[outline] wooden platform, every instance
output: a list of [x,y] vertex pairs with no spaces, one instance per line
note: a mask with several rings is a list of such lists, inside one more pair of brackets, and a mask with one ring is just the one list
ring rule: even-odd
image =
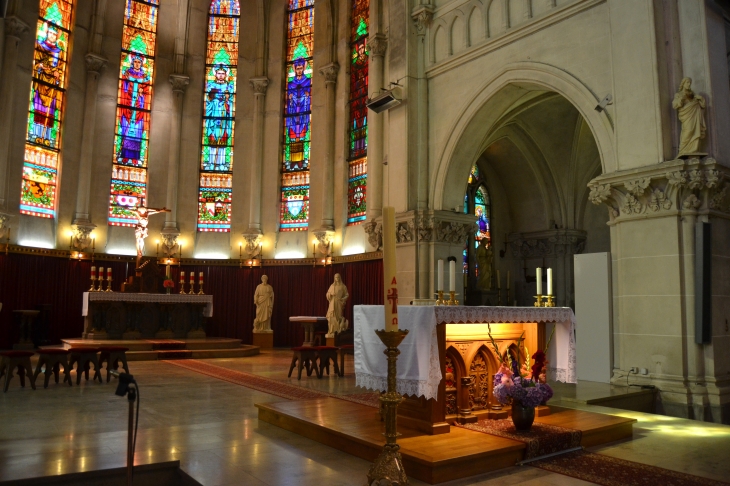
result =
[[83,347],[121,346],[130,348],[126,354],[129,361],[140,361],[165,359],[168,354],[170,359],[177,359],[190,358],[194,359],[231,358],[251,356],[259,354],[260,348],[256,346],[242,344],[240,339],[224,338],[180,339],[157,339],[117,340],[94,340],[78,338],[74,339],[62,339],[64,348]]
[[[480,474],[511,466],[523,459],[525,443],[452,426],[450,434],[426,435],[413,429],[399,426],[399,431],[402,435],[398,440],[403,458],[405,470],[409,476],[431,484],[435,484]],[[334,398],[324,398],[309,400],[257,404],[259,420],[272,424],[372,462],[382,449],[385,442],[383,436],[384,427],[375,408]],[[632,424],[637,420],[575,410],[567,410],[536,418],[538,422],[582,430],[582,445],[590,446],[632,437]]]

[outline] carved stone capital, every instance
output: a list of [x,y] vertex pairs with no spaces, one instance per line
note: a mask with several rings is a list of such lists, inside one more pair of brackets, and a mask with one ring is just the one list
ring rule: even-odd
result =
[[559,256],[579,254],[584,250],[587,236],[586,231],[563,229],[553,229],[553,230],[525,233],[516,233],[508,235],[507,241],[512,252],[513,258],[537,258],[549,256]]
[[324,76],[326,84],[332,84],[336,83],[337,77],[339,70],[339,66],[337,62],[333,62],[326,65],[319,69],[320,74]]
[[378,251],[382,249],[382,223],[372,220],[365,223],[363,227],[365,231],[368,236],[368,241],[374,251]]
[[189,84],[190,80],[189,76],[177,74],[171,74],[169,77],[169,81],[172,86],[172,92],[177,93],[183,94]]
[[425,35],[427,27],[430,25],[433,15],[433,7],[430,5],[419,5],[413,9],[411,13],[411,17],[413,21],[416,28],[416,32],[418,36]]
[[5,19],[4,26],[5,37],[13,37],[19,40],[23,34],[27,32],[29,29],[28,25],[21,20],[15,16],[10,16]]
[[78,251],[82,251],[89,247],[91,243],[91,234],[96,227],[97,226],[89,221],[81,222],[83,221],[78,221],[73,224],[72,248]]
[[178,239],[180,235],[180,231],[175,228],[164,228],[161,232],[161,236],[163,243],[163,251],[168,258],[173,258],[177,253],[179,248]]
[[316,248],[318,257],[332,257],[332,243],[334,239],[335,233],[334,231],[325,229],[321,229],[313,233],[317,240]]
[[242,234],[245,244],[243,250],[245,253],[247,259],[257,258],[261,257],[262,250],[261,243],[263,237],[262,233],[252,232]]
[[369,37],[368,43],[368,47],[371,57],[384,57],[387,50],[387,38],[384,34],[378,33]]
[[672,160],[643,168],[627,170],[599,176],[589,183],[590,190],[589,199],[594,205],[604,204],[609,205],[612,221],[628,218],[662,216],[673,213],[678,215],[685,211],[711,211],[730,214],[730,205],[727,200],[728,188],[730,181],[730,168],[720,165],[712,156],[701,159],[696,158]]
[[99,75],[106,64],[108,60],[96,54],[91,53],[87,53],[85,57],[85,61],[87,72],[92,74]]
[[[428,242],[436,242],[460,245],[465,244],[469,236],[476,231],[476,220],[474,216],[446,211],[420,210],[396,214],[396,244],[408,244]],[[378,217],[374,221],[370,221],[363,226],[368,235],[369,241],[375,250],[382,249],[382,228],[381,224],[382,218]]]
[[9,230],[10,228],[10,220],[12,216],[9,214],[5,214],[7,213],[0,212],[0,233],[4,230]]
[[269,79],[265,77],[255,77],[248,79],[253,89],[255,96],[265,95],[269,84]]

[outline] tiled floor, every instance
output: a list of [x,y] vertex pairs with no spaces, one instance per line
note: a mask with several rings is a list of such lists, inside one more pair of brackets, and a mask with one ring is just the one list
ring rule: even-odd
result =
[[[364,485],[368,462],[257,420],[256,403],[279,401],[283,399],[160,362],[134,362],[129,364],[140,385],[141,415],[135,460],[138,464],[179,459],[183,469],[204,485]],[[127,400],[114,395],[116,384],[84,383],[80,386],[50,385],[48,389],[21,389],[15,377],[7,393],[0,395],[0,480],[5,480],[125,466]],[[646,414],[573,404],[574,408],[602,411],[638,418],[633,440],[597,448],[600,453],[726,481],[730,473],[727,456],[730,445],[730,427]],[[273,351],[254,357],[207,361],[215,364],[303,386],[340,394],[360,393],[364,390],[355,387],[351,355],[346,363],[347,377],[286,379],[290,357],[289,351]],[[514,468],[455,482],[448,485],[486,484],[573,485],[589,483],[529,467]],[[411,480],[412,485],[423,485],[421,481]]]

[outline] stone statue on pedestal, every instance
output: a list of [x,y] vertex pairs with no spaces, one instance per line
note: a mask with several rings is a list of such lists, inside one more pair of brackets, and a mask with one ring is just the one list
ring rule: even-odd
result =
[[349,296],[348,291],[341,279],[340,274],[334,274],[334,281],[329,288],[326,295],[329,305],[326,317],[328,321],[328,332],[326,335],[327,338],[334,338],[335,334],[348,329],[348,320],[343,317],[343,312],[345,304]]
[[673,108],[677,110],[677,114],[682,126],[680,135],[679,148],[677,158],[687,158],[708,155],[699,151],[700,140],[704,139],[706,135],[706,128],[703,111],[707,105],[703,97],[695,94],[691,89],[691,78],[683,78],[680,84],[678,93],[676,93],[672,103]]
[[268,275],[262,275],[260,284],[256,288],[254,296],[254,303],[256,306],[256,316],[254,320],[254,327],[253,331],[256,333],[269,333],[273,332],[271,328],[271,321],[274,299],[274,292],[272,286],[268,284]]
[[493,253],[492,249],[486,246],[487,238],[482,238],[479,242],[479,246],[477,247],[476,256],[478,268],[478,278],[477,287],[481,290],[491,290],[491,283],[493,260]]
[[138,207],[137,207],[130,210],[136,217],[138,221],[135,227],[135,234],[137,254],[137,258],[136,267],[139,268],[141,263],[142,257],[144,253],[144,240],[148,235],[148,217],[154,214],[166,212],[170,212],[170,210],[165,208],[158,209],[154,208],[148,208],[143,205]]

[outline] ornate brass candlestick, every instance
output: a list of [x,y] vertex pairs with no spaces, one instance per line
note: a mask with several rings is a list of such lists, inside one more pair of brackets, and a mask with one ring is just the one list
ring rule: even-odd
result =
[[380,396],[381,405],[385,410],[385,430],[386,444],[370,469],[367,476],[368,486],[385,484],[403,486],[409,483],[404,469],[401,455],[396,440],[398,435],[397,430],[397,406],[404,399],[396,390],[396,367],[397,357],[400,353],[398,346],[408,333],[408,329],[388,332],[384,330],[376,330],[375,332],[387,348],[384,352],[388,361],[388,373],[387,378],[388,392]]
[[537,295],[533,297],[535,297],[536,301],[534,305],[536,307],[543,307],[543,296],[541,295]]
[[95,283],[95,281],[96,279],[94,274],[91,274],[91,286],[88,292],[96,292]]
[[450,291],[449,294],[450,294],[450,298],[447,302],[446,305],[455,306],[459,304],[459,302],[456,298],[456,292],[454,291]]
[[107,278],[107,287],[106,292],[113,292],[111,289],[112,282],[112,278],[111,275],[108,275]]
[[201,280],[199,280],[199,290],[198,295],[205,295],[204,291],[203,290],[203,281]]
[[179,294],[185,294],[185,283],[184,279],[181,279],[179,283],[180,283],[180,290]]
[[190,282],[190,289],[188,293],[189,295],[193,295],[195,293],[194,290],[194,280],[191,279]]
[[555,307],[554,296],[552,295],[547,295],[546,297],[547,301],[542,305],[545,307]]
[[437,300],[436,301],[436,305],[439,306],[446,305],[446,301],[444,299],[443,290],[439,290],[437,294],[438,296]]

